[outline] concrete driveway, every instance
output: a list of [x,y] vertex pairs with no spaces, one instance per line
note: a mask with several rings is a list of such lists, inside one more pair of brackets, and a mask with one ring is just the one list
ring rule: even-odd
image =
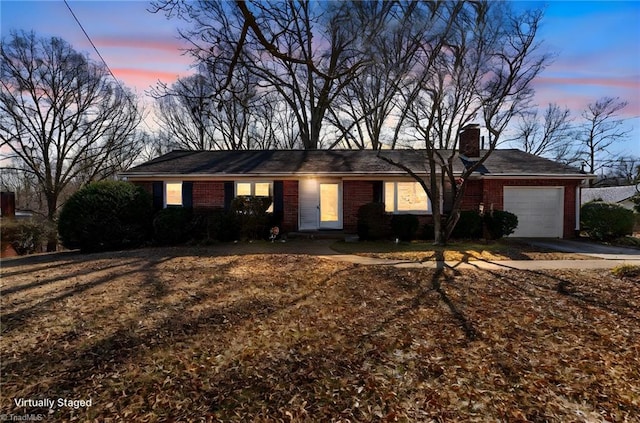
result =
[[640,260],[640,249],[620,247],[608,246],[584,240],[548,239],[530,239],[520,238],[518,240],[536,247],[555,251],[580,254],[600,259],[613,260]]

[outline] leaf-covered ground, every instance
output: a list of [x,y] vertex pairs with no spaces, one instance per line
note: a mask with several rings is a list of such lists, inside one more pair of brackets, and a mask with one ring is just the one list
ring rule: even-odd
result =
[[[2,263],[1,413],[51,413],[50,421],[353,421],[534,421],[538,422],[639,421],[640,401],[640,280],[615,278],[609,271],[492,271],[412,270],[341,263],[302,255],[211,256],[206,249],[145,249],[117,254],[70,255],[24,263],[20,261]],[[15,406],[14,398],[91,399],[92,407],[47,409]]]

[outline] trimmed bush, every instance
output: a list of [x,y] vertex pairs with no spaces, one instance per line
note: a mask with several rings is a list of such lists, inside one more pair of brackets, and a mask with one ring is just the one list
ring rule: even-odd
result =
[[616,204],[601,202],[590,202],[583,205],[581,209],[581,225],[583,230],[587,233],[589,237],[598,240],[611,240],[623,236],[632,234],[634,223],[633,211]]
[[358,209],[357,218],[357,232],[360,240],[375,240],[382,239],[388,236],[387,217],[385,213],[385,207],[384,203],[379,203],[375,202],[364,204]]
[[51,238],[55,239],[56,236],[54,224],[44,219],[31,218],[29,219],[4,219],[2,223],[2,232],[1,239],[2,243],[11,244],[15,251],[20,255],[32,254],[42,251],[42,246]]
[[[515,214],[505,211],[495,210],[482,216],[476,211],[462,211],[458,221],[451,235],[452,238],[456,238],[479,239],[485,236],[495,240],[511,234],[514,232],[518,224],[518,220]],[[486,228],[486,235],[484,232]]]
[[514,232],[518,225],[518,219],[516,215],[507,211],[495,210],[484,215],[484,223],[490,237],[490,238],[495,240],[511,234]]
[[419,221],[417,216],[409,214],[402,214],[400,215],[394,215],[391,220],[391,228],[394,236],[398,238],[402,241],[410,241],[416,238],[419,227]]
[[154,239],[158,243],[164,245],[173,245],[182,243],[188,241],[192,236],[194,224],[193,219],[193,212],[191,208],[175,207],[168,207],[158,211],[153,220]]
[[268,197],[242,196],[235,197],[231,204],[231,212],[235,217],[239,230],[241,239],[262,239],[268,237],[269,225],[272,221],[270,213],[267,213],[267,209],[270,207],[272,200]]
[[141,245],[150,238],[152,228],[151,224],[153,212],[151,196],[142,188],[126,182],[108,181],[102,181],[89,184],[72,195],[64,205],[59,216],[58,225],[59,234],[64,246],[72,249],[79,248],[85,252],[102,251],[135,247]]
[[462,239],[478,239],[483,237],[483,217],[476,211],[461,211],[458,221],[451,234],[451,238]]

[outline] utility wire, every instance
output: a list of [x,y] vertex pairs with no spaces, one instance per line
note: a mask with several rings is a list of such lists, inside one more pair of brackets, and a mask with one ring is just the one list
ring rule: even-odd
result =
[[[63,0],[66,6],[70,12],[76,22],[93,48],[98,56],[101,60],[116,83],[123,92],[126,92],[120,81],[115,76],[111,69],[99,51],[89,35],[70,6],[67,0]],[[133,102],[128,94],[126,97],[131,105],[138,114],[140,113],[137,106],[133,104]],[[153,131],[144,120],[144,116],[140,115],[141,120],[145,125],[149,131]]]
[[119,81],[115,76],[92,40],[81,23],[68,3],[67,0],[64,0],[64,2],[74,19],[79,26],[82,31],[101,60],[106,67],[110,74],[114,79],[121,89],[123,89]]

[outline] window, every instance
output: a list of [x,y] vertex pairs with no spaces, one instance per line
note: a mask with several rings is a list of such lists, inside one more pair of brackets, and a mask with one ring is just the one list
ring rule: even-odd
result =
[[272,182],[236,182],[236,196],[248,196],[267,197],[271,197],[272,186]]
[[183,204],[182,193],[182,182],[167,182],[165,185],[165,204],[168,206],[180,206]]
[[385,182],[384,187],[384,191],[385,211],[391,213],[426,213],[430,211],[429,200],[422,186],[417,182]]
[[[273,197],[272,192],[272,182],[255,182],[236,182],[236,196],[245,196],[268,197]],[[273,212],[273,202],[267,211],[268,212]]]

